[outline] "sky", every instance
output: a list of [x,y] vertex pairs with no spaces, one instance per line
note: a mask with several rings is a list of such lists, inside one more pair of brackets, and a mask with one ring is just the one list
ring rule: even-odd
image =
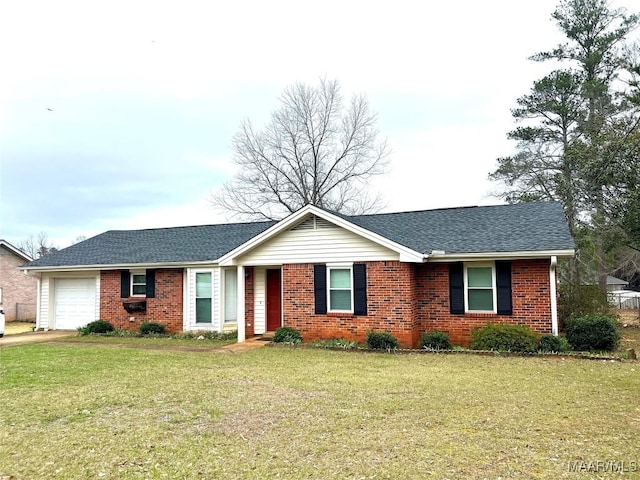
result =
[[[338,79],[345,97],[363,93],[378,116],[378,128],[391,147],[391,171],[372,185],[385,197],[387,212],[502,203],[495,195],[498,186],[486,178],[496,167],[496,158],[512,154],[516,145],[505,136],[515,126],[510,111],[518,98],[555,66],[528,61],[529,55],[555,47],[563,39],[551,17],[557,0],[515,1],[502,0],[416,1],[342,1],[305,2],[289,0],[182,1],[119,1],[22,0],[0,4],[0,237],[14,244],[44,231],[56,248],[66,247],[79,237],[90,237],[110,229],[131,229],[219,223],[235,220],[210,205],[209,196],[235,173],[231,138],[246,117],[261,128],[279,106],[279,95],[285,87],[296,82],[317,84],[319,78]],[[632,12],[634,0],[614,1]]]

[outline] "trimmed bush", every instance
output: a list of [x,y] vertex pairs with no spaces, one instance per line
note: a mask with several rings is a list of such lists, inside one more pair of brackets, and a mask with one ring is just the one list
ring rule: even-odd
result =
[[439,331],[433,331],[431,332],[426,332],[421,335],[420,346],[422,348],[438,350],[451,350],[452,346],[451,342],[447,333]]
[[471,335],[471,348],[477,350],[488,350],[510,352],[519,352],[524,353],[537,351],[538,348],[539,336],[526,325],[500,324],[489,323],[481,328],[474,328]]
[[378,332],[372,331],[367,334],[366,341],[368,348],[372,349],[381,350],[390,350],[395,349],[399,347],[399,342],[391,333],[387,332]]
[[289,327],[281,327],[276,330],[273,339],[273,343],[286,343],[297,344],[302,342],[302,337],[301,333],[297,330],[293,328]]
[[619,343],[620,335],[617,323],[615,318],[609,316],[599,315],[589,315],[570,319],[566,323],[566,336],[567,340],[573,349],[579,351],[612,351],[616,349]]
[[139,330],[142,335],[159,334],[166,334],[166,328],[164,325],[154,322],[144,322],[140,325]]
[[540,337],[538,348],[540,352],[550,352],[557,353],[566,352],[570,349],[566,338],[552,335],[550,334],[545,334]]
[[103,320],[99,320],[92,322],[83,327],[78,328],[79,335],[98,334],[102,334],[114,331],[114,326],[107,321]]

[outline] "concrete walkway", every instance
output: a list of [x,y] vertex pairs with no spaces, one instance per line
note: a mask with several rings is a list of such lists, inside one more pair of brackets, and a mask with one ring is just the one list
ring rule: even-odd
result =
[[39,343],[51,341],[70,336],[78,335],[76,330],[52,330],[48,331],[29,332],[18,334],[6,335],[0,339],[0,347],[32,343]]

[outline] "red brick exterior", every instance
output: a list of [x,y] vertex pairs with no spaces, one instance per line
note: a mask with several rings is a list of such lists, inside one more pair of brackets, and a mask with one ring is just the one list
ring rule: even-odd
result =
[[453,344],[468,346],[472,329],[490,322],[497,323],[526,324],[539,333],[551,333],[552,327],[550,293],[549,259],[538,259],[534,260],[517,260],[512,262],[512,295],[513,311],[511,315],[468,313],[459,315],[451,314],[449,310],[449,264],[432,263],[418,266],[418,280],[417,287],[419,300],[417,307],[420,332],[439,330],[448,333]]
[[[146,311],[129,313],[124,308],[120,290],[121,286],[121,270],[102,271],[100,279],[100,319],[108,321],[117,328],[135,331],[139,329],[140,324],[146,321],[159,323],[165,325],[168,332],[173,333],[183,331],[183,269],[157,269],[155,275],[155,298],[146,298]],[[129,299],[138,299],[141,297],[129,297]]]
[[417,347],[421,332],[436,330],[446,331],[455,345],[468,345],[472,328],[491,322],[512,323],[524,323],[541,333],[551,333],[551,313],[549,279],[549,260],[520,260],[512,262],[512,293],[513,315],[481,314],[451,315],[449,309],[449,275],[448,264],[433,263],[420,265],[393,261],[367,262],[367,315],[361,316],[328,313],[320,315],[314,314],[314,285],[312,264],[283,265],[282,269],[283,287],[283,324],[298,329],[306,342],[320,339],[344,338],[361,342],[365,340],[367,332],[371,330],[388,331],[398,339],[403,347]]
[[[451,314],[449,304],[449,266],[445,263],[411,264],[394,261],[367,262],[367,315],[358,315],[331,313],[316,315],[314,297],[314,264],[287,264],[282,267],[282,279],[283,325],[298,329],[306,342],[322,339],[341,338],[363,342],[368,331],[390,331],[405,348],[418,346],[421,333],[436,330],[447,332],[455,345],[469,345],[472,328],[491,322],[526,324],[539,333],[550,333],[552,327],[548,259],[518,260],[512,262],[512,315],[482,314]],[[100,294],[100,318],[109,321],[117,328],[137,330],[142,322],[151,321],[164,324],[169,332],[180,332],[183,328],[183,269],[158,269],[155,275],[155,298],[147,298],[146,312],[128,313],[123,306],[123,300],[120,296],[120,270],[101,271]],[[247,337],[254,336],[254,269],[247,266],[245,282],[245,328]]]

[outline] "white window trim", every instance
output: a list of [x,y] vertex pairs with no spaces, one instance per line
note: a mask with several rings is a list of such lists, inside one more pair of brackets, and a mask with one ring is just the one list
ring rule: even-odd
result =
[[[130,271],[130,296],[135,297],[146,297],[146,284],[147,280],[146,275],[146,271]],[[143,275],[145,278],[145,293],[143,294],[134,294],[134,276],[137,275]],[[136,285],[140,285],[142,284],[138,284]]]
[[236,274],[236,285],[237,283],[237,266],[232,268],[221,268],[222,275],[220,288],[221,290],[222,305],[222,309],[221,324],[226,325],[224,324],[231,325],[237,323],[238,311],[237,301],[238,295],[237,288],[236,291],[236,320],[226,320],[227,314],[226,289],[226,276],[229,271],[234,271]]
[[[326,264],[326,273],[327,277],[326,279],[327,309],[328,313],[354,313],[354,296],[353,273],[353,263],[338,263],[336,264]],[[343,270],[348,269],[350,273],[350,286],[351,302],[350,300],[351,309],[347,310],[337,310],[331,308],[331,290],[330,273],[332,269],[336,269]]]
[[[194,314],[193,320],[196,325],[213,325],[214,316],[214,312],[213,305],[214,307],[213,290],[213,281],[214,277],[213,271],[209,270],[195,270],[194,273],[193,287],[194,295],[193,294],[194,301],[193,306],[194,310]],[[197,300],[200,298],[209,298],[211,301],[211,316],[210,321],[204,322],[198,321],[197,316]],[[211,275],[211,288],[210,297],[198,297],[197,292],[197,279],[198,275],[203,273],[207,273]]]
[[[496,273],[495,262],[464,262],[464,292],[465,312],[472,313],[490,313],[497,314],[497,292]],[[479,267],[490,267],[492,270],[492,283],[493,305],[493,310],[469,310],[468,297],[469,286],[468,275],[468,268],[476,268]]]

